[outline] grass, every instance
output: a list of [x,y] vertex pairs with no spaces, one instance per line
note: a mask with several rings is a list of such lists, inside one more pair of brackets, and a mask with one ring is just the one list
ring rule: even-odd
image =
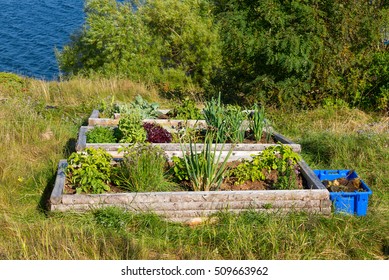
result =
[[312,214],[292,213],[285,216],[273,214],[260,214],[248,211],[239,215],[221,212],[208,222],[195,227],[165,221],[151,213],[137,215],[114,208],[110,208],[82,213],[49,213],[45,206],[53,186],[58,161],[68,156],[73,149],[79,126],[85,123],[91,112],[102,99],[113,95],[117,100],[130,101],[138,94],[165,105],[169,102],[161,98],[150,87],[119,79],[107,80],[93,80],[76,79],[66,82],[47,82],[32,80],[25,80],[26,88],[0,87],[0,259],[42,260],[59,259],[81,260],[118,259],[344,259],[368,259],[377,260],[388,259],[389,241],[387,233],[389,229],[389,157],[388,116],[368,114],[355,109],[339,108],[322,108],[309,111],[284,111],[267,108],[267,117],[278,132],[301,144],[303,157],[312,168],[329,169],[354,169],[372,189],[367,216],[332,215],[327,217]]

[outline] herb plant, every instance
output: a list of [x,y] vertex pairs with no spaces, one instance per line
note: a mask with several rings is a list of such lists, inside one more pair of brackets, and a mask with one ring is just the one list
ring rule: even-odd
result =
[[151,145],[146,143],[140,143],[124,148],[124,156],[118,167],[117,166],[114,170],[113,180],[115,184],[124,189],[134,192],[165,191],[172,190],[173,186],[166,178],[167,162],[167,158],[164,151],[160,147]]
[[113,128],[100,126],[95,126],[94,128],[86,132],[87,143],[116,143],[117,141],[115,134],[115,132]]
[[76,190],[77,193],[85,192],[86,193],[99,194],[110,190],[109,184],[111,181],[111,164],[112,156],[102,149],[86,148],[82,153],[72,153],[68,159],[68,166],[66,170],[66,176],[69,181]]
[[149,123],[147,122],[143,124],[143,128],[146,130],[147,136],[146,141],[152,143],[168,143],[172,142],[172,136],[170,132],[169,132],[160,125],[156,123]]
[[101,101],[98,107],[99,111],[99,117],[103,118],[106,117],[112,117],[116,109],[114,108],[116,107],[115,102],[115,97],[113,96],[111,97],[107,97]]

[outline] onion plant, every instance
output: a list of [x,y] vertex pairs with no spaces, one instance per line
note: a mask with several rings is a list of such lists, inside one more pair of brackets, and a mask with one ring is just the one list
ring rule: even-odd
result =
[[220,93],[217,101],[213,98],[205,103],[205,107],[203,110],[204,117],[207,124],[208,128],[211,133],[215,133],[215,137],[217,142],[222,143],[226,142],[227,138],[226,137],[226,124],[224,112],[224,108],[221,102]]
[[247,113],[243,111],[241,107],[240,106],[232,105],[227,105],[224,109],[225,123],[226,129],[225,133],[228,141],[232,142],[233,143],[243,142],[245,137],[245,133],[246,129],[243,125],[246,118],[247,120]]
[[253,134],[255,140],[259,142],[262,139],[263,131],[265,124],[265,114],[263,105],[259,110],[259,108],[258,104],[255,104],[252,113],[250,114],[250,118],[249,127],[250,129]]
[[203,110],[205,119],[209,128],[210,133],[216,133],[216,141],[220,143],[224,143],[228,141],[234,143],[239,142],[243,142],[245,135],[245,130],[243,126],[244,121],[247,117],[247,114],[242,110],[240,106],[234,105],[226,105],[221,104],[220,95],[217,100],[213,99],[210,101],[206,102],[205,107]]
[[217,144],[213,144],[213,134],[208,134],[205,140],[203,149],[199,152],[195,143],[190,142],[189,147],[189,153],[182,144],[181,147],[183,155],[184,167],[192,186],[193,191],[206,191],[215,190],[219,188],[224,178],[224,176],[227,170],[227,161],[231,154],[233,149],[231,148],[224,159],[222,159],[223,146],[220,151],[217,151]]
[[269,142],[271,137],[271,133],[270,128],[265,118],[265,110],[263,106],[262,105],[260,109],[258,104],[255,104],[251,113],[250,112],[249,128],[250,130],[253,134],[255,141],[256,141],[260,142],[262,138],[264,130],[266,131],[266,142]]

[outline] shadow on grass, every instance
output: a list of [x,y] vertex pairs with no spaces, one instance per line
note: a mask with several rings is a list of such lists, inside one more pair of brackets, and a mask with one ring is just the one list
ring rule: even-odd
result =
[[[55,169],[50,171],[51,176],[49,178],[45,188],[38,204],[37,209],[41,212],[48,216],[50,209],[50,197],[53,190],[57,174],[57,169],[59,161],[54,165]],[[72,138],[70,138],[66,143],[63,148],[63,158],[68,158],[71,154],[72,153],[76,151],[75,147],[76,145],[76,139]]]
[[77,139],[73,138],[70,138],[65,145],[63,149],[63,154],[64,158],[68,158],[73,152],[76,152],[76,147]]
[[329,134],[316,134],[303,139],[299,143],[305,156],[304,157],[311,162],[318,164],[330,165],[333,159],[334,153],[334,149],[333,145],[336,140],[331,138]]

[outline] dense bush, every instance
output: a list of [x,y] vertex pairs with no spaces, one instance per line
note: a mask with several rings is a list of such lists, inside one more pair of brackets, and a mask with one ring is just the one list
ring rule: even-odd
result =
[[383,110],[387,109],[387,90],[389,79],[381,61],[387,61],[388,48],[382,44],[381,28],[389,26],[387,1],[343,1],[339,0],[325,1],[297,1],[265,0],[261,1],[239,0],[226,0],[222,1],[211,1],[215,4],[214,15],[220,25],[224,63],[215,84],[228,100],[236,100],[237,95],[249,102],[261,100],[274,105],[290,104],[305,107],[313,107],[321,104],[324,99],[342,99],[351,105],[369,109],[373,108]]
[[389,26],[389,1],[297,0],[264,0],[260,1],[244,0],[158,0],[138,1],[86,0],[86,22],[83,29],[72,35],[70,44],[57,54],[60,69],[66,75],[90,75],[117,76],[148,82],[158,85],[161,91],[181,97],[182,93],[193,91],[210,96],[222,92],[224,101],[252,104],[260,101],[264,104],[277,106],[290,105],[306,108],[321,106],[324,100],[336,103],[341,100],[351,106],[376,110],[388,110],[388,47],[383,44],[385,33],[381,31]]
[[73,34],[70,43],[61,51],[57,53],[60,68],[63,73],[68,76],[80,74],[86,75],[97,74],[105,76],[124,76],[135,80],[150,81],[162,85],[166,91],[184,88],[192,83],[204,85],[209,81],[214,69],[220,62],[220,53],[218,33],[215,29],[208,2],[204,0],[200,1],[190,0],[179,1],[173,0],[160,0],[119,2],[114,0],[87,0],[85,6],[86,20],[83,29]]

